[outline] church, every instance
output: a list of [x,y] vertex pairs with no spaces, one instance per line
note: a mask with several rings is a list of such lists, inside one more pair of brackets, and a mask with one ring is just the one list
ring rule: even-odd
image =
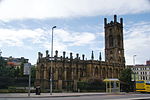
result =
[[38,58],[36,70],[36,86],[40,86],[43,89],[49,89],[50,87],[50,80],[52,75],[53,88],[54,90],[58,90],[60,91],[68,89],[73,91],[77,91],[77,83],[81,81],[87,81],[91,79],[100,79],[102,80],[106,78],[119,78],[121,72],[125,67],[124,47],[123,38],[123,17],[122,19],[121,17],[119,22],[117,21],[117,17],[118,16],[114,15],[114,20],[108,23],[106,18],[104,18],[104,24],[105,44],[105,61],[101,61],[101,54],[100,52],[99,59],[100,60],[94,60],[94,55],[92,50],[91,59],[89,60],[85,59],[85,55],[78,56],[80,55],[76,53],[76,57],[71,56],[73,55],[71,52],[69,57],[66,57],[66,52],[64,51],[61,57],[58,56],[58,51],[55,51],[55,53],[54,57],[50,57],[47,49],[46,54],[45,58],[41,52],[38,53]]

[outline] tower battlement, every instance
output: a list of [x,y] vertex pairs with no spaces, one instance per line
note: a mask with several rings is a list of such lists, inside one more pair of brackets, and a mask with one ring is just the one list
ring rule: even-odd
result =
[[123,18],[120,18],[120,22],[117,22],[117,15],[114,15],[114,21],[110,21],[110,23],[107,23],[107,18],[104,18],[104,27],[107,27],[114,26],[114,24],[121,25],[119,26],[123,27]]

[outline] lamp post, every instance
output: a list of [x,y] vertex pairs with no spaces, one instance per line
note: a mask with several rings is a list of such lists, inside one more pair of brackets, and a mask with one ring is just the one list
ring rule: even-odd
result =
[[[134,72],[134,92],[136,92],[136,74],[134,70],[133,74]],[[135,67],[135,57],[138,55],[133,55],[133,67]]]
[[138,55],[133,55],[133,66],[135,66],[135,57]]
[[53,71],[52,65],[53,67],[53,60],[52,62],[53,58],[53,31],[55,27],[56,29],[56,26],[53,26],[52,29],[52,33],[51,46],[51,65],[50,69],[51,67],[50,74],[50,95],[52,95],[52,86],[53,88],[52,84],[52,80],[53,74],[52,76],[53,72],[52,69]]
[[0,48],[0,58],[2,53],[1,49]]

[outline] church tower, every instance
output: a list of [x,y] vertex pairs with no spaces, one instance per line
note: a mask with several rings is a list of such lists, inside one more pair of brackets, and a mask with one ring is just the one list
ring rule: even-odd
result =
[[112,21],[109,23],[107,23],[107,18],[104,18],[104,22],[105,34],[105,61],[108,62],[112,63],[125,64],[124,50],[123,39],[123,20],[124,19],[120,18],[120,22],[121,23],[117,22],[117,17],[118,16],[114,15],[114,21]]

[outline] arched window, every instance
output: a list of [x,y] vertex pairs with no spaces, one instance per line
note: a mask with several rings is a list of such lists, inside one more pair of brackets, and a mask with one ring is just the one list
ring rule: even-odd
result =
[[110,50],[110,54],[113,54],[112,50],[111,52]]
[[117,42],[118,46],[121,46],[121,36],[119,34],[117,37],[117,41],[119,42]]
[[40,74],[40,78],[43,79],[44,79],[44,64],[43,64],[39,67],[41,67]]
[[113,61],[113,57],[110,57],[110,61]]
[[95,72],[96,77],[98,74],[98,67],[96,65]]
[[118,61],[121,62],[121,57],[119,57]]
[[113,36],[111,34],[109,37],[109,46],[112,47],[113,45]]
[[59,68],[58,71],[58,78],[61,79],[62,79],[62,68]]

